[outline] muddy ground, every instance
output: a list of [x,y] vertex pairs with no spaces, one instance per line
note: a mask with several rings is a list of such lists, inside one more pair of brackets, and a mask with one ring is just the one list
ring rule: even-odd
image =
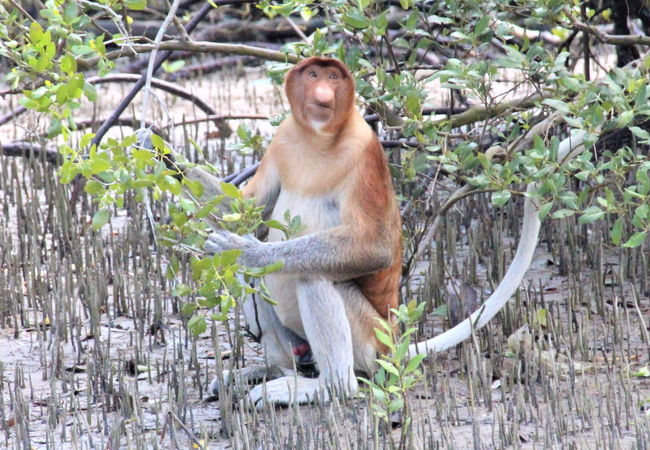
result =
[[[391,431],[377,425],[364,398],[324,405],[253,411],[244,405],[242,391],[234,388],[218,401],[206,401],[206,385],[221,365],[264,364],[259,346],[246,337],[235,315],[228,324],[216,323],[197,339],[189,335],[179,308],[184,300],[171,296],[172,283],[164,277],[168,252],[155,246],[141,207],[131,197],[101,233],[92,232],[89,221],[94,207],[87,198],[70,206],[71,187],[58,184],[54,166],[40,158],[0,157],[0,402],[0,447],[15,448],[387,448],[399,438],[400,422]],[[521,289],[502,314],[469,342],[426,363],[424,380],[408,397],[413,410],[412,448],[650,448],[650,296],[648,246],[628,251],[607,246],[605,223],[587,228],[567,219],[545,223],[536,257]],[[440,288],[449,282],[470,284],[482,299],[493,289],[515,250],[522,205],[514,201],[498,213],[490,207],[488,198],[473,197],[458,203],[445,222],[430,255],[404,290],[403,298],[429,302],[429,312],[440,305]],[[183,84],[223,114],[281,114],[287,106],[261,69],[236,68]],[[207,149],[206,158],[227,172],[249,164],[257,157],[232,151],[234,138],[219,137],[213,124],[199,123],[166,129],[175,145],[192,156],[189,136]],[[190,103],[159,92],[152,120],[159,124],[203,117]],[[28,114],[0,129],[2,143],[46,130],[44,117]],[[125,85],[99,86],[100,102],[81,111],[83,117],[106,117],[125,92]],[[448,320],[430,313],[419,329],[419,338],[436,334],[448,327]],[[273,128],[264,120],[244,121],[267,137]],[[16,107],[15,97],[0,104],[0,115]],[[524,338],[507,338],[526,325],[530,332]],[[454,187],[442,184],[438,194],[441,199]],[[139,116],[138,99],[126,115]],[[189,274],[185,268],[179,281],[188,281]],[[240,121],[228,121],[234,130]],[[128,128],[112,133],[131,133]]]

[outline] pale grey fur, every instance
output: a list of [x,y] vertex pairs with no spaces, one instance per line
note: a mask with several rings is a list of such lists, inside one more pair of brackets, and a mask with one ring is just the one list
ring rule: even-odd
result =
[[303,333],[308,337],[313,355],[319,366],[320,374],[317,379],[304,378],[295,373],[269,381],[252,389],[249,395],[250,402],[259,408],[268,403],[278,404],[303,403],[311,402],[319,398],[326,401],[330,399],[332,390],[347,394],[356,392],[358,387],[354,372],[353,343],[351,330],[344,300],[332,281],[324,277],[301,277],[296,284],[296,291]]
[[[206,252],[215,253],[230,249],[242,249],[239,262],[250,267],[260,267],[279,261],[283,263],[282,271],[266,276],[266,282],[278,305],[273,307],[262,301],[248,301],[243,305],[246,321],[253,334],[260,336],[267,360],[268,370],[263,368],[243,369],[237,374],[245,384],[259,381],[260,377],[267,380],[264,384],[253,388],[248,395],[252,403],[260,407],[266,402],[286,404],[296,401],[300,404],[318,399],[329,400],[332,390],[347,394],[355,393],[358,387],[354,369],[369,373],[374,369],[375,349],[366,335],[368,322],[372,323],[379,316],[357,285],[346,281],[387,267],[392,261],[390,246],[380,244],[384,236],[374,236],[375,245],[361,246],[355,239],[352,227],[340,224],[340,209],[338,200],[333,195],[320,197],[305,196],[279,188],[270,190],[269,198],[257,200],[271,202],[272,206],[266,205],[267,214],[277,220],[282,220],[285,210],[289,209],[292,216],[300,216],[305,226],[304,235],[284,241],[276,230],[271,230],[268,238],[270,242],[262,242],[251,236],[241,236],[222,230],[216,231],[209,236],[205,246]],[[308,341],[321,376],[316,379],[305,378],[292,371],[295,361],[290,347],[297,344],[296,335]],[[202,182],[208,195],[218,195],[220,180],[199,169],[192,169],[188,176]],[[217,395],[222,382],[217,376],[210,386],[210,392]],[[229,379],[234,374],[225,373]],[[281,374],[286,376],[272,380]]]
[[214,253],[230,249],[241,249],[240,262],[250,267],[261,267],[279,261],[283,263],[282,271],[286,273],[309,274],[323,274],[335,280],[347,280],[378,271],[389,266],[392,260],[392,254],[389,246],[379,245],[366,246],[362,248],[354,243],[352,233],[345,233],[347,226],[342,226],[310,234],[286,241],[268,242],[261,242],[252,238],[245,238],[224,230],[217,231],[211,234],[206,242],[205,250]]

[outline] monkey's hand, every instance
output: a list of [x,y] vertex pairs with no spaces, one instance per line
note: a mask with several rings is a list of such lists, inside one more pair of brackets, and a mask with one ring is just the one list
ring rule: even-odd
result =
[[255,259],[250,257],[253,254],[262,246],[262,243],[252,235],[240,236],[234,233],[224,230],[218,230],[209,235],[204,246],[205,251],[210,254],[215,254],[227,250],[236,249],[243,250],[239,260],[245,265],[253,267],[257,266]]

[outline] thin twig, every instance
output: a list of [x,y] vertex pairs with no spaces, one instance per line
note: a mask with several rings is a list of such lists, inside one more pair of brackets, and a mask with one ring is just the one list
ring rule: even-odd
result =
[[15,7],[25,16],[29,19],[34,22],[35,20],[21,5],[14,0],[9,0],[9,4],[10,3]]
[[301,39],[305,42],[309,43],[309,39],[308,38],[304,33],[296,24],[291,18],[287,16],[288,17],[284,17],[291,27]]

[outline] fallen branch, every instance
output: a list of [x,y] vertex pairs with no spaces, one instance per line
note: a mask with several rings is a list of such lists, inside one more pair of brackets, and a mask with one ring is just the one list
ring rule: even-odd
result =
[[8,156],[27,157],[33,156],[36,158],[42,157],[47,161],[55,165],[61,165],[62,159],[58,151],[58,150],[48,147],[42,145],[25,142],[15,142],[7,144],[0,144],[0,155]]

